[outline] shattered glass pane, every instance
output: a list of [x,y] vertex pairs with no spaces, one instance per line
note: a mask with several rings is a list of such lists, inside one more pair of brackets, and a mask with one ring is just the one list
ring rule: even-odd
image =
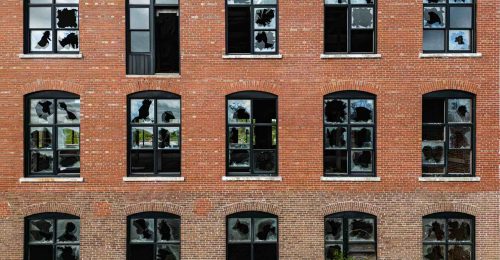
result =
[[251,244],[228,244],[227,247],[227,252],[228,260],[252,260],[251,256],[252,256],[251,248],[252,248]]
[[31,153],[31,172],[34,173],[49,173],[53,172],[53,152],[51,151],[37,151]]
[[325,148],[346,148],[347,142],[346,143],[347,137],[347,129],[344,127],[327,127],[325,131]]
[[433,4],[442,3],[446,3],[446,0],[423,0],[423,3],[426,4]]
[[158,219],[157,222],[157,235],[158,233],[157,241],[160,242],[165,242],[180,241],[180,219]]
[[448,248],[448,260],[461,260],[463,259],[468,260],[473,259],[472,256],[472,247],[468,245],[450,245]]
[[470,174],[471,172],[471,151],[469,150],[454,150],[450,149],[448,152],[448,172],[451,174]]
[[80,248],[79,246],[69,245],[65,245],[63,246],[57,246],[56,249],[57,259],[60,260],[64,260],[68,259],[75,260],[79,260],[80,258]]
[[56,8],[56,24],[57,28],[78,28],[78,16],[79,14],[78,7],[60,7]]
[[254,219],[254,241],[258,242],[259,241],[273,241],[273,242],[277,241],[277,220],[274,218],[258,218]]
[[158,123],[164,124],[167,123],[180,123],[181,119],[180,104],[180,100],[176,100],[172,99],[170,100],[157,100],[157,115]]
[[351,4],[373,4],[374,2],[374,0],[351,0],[351,2],[350,0]]
[[443,51],[444,49],[444,45],[445,35],[443,30],[424,30],[423,35],[423,50],[430,51]]
[[351,128],[351,147],[354,148],[371,148],[373,144],[372,142],[373,138],[373,128],[369,127],[355,127]]
[[151,124],[155,122],[154,107],[154,100],[150,99],[133,99],[129,102],[131,102],[130,113],[131,122],[134,123],[146,123]]
[[[449,0],[449,3],[452,4],[468,4],[472,3],[473,0]],[[429,0],[431,1],[433,0]]]
[[325,250],[325,256],[326,260],[336,260],[340,258],[340,260],[342,255],[343,249],[342,251],[343,245],[341,244],[334,244],[332,245],[326,245]]
[[449,148],[456,149],[467,149],[471,148],[471,127],[461,126],[450,126],[449,131],[450,131],[450,135],[449,140],[450,138]]
[[276,8],[255,8],[254,11],[254,29],[275,29],[276,27]]
[[80,220],[78,219],[60,219],[62,220],[57,220],[57,242],[62,243],[72,243],[80,241]]
[[228,100],[228,122],[231,123],[250,123],[251,113],[251,101],[249,100]]
[[154,240],[154,219],[149,219],[140,218],[136,219],[131,219],[130,228],[130,242],[153,242]]
[[422,146],[422,163],[425,164],[437,164],[441,165],[444,164],[444,142],[434,141],[423,141]]
[[61,149],[69,149],[73,150],[75,149],[79,149],[80,139],[80,128],[78,127],[59,127],[58,130],[58,148]]
[[422,112],[423,118],[423,123],[444,123],[445,108],[444,101],[439,99],[423,99],[422,110],[424,111]]
[[64,31],[60,30],[58,31],[57,32],[57,50],[60,51],[79,51],[79,31]]
[[329,150],[325,151],[324,165],[324,169],[326,173],[343,174],[347,174],[347,151]]
[[350,122],[353,123],[373,123],[373,119],[374,115],[373,111],[374,107],[374,101],[372,100],[351,100],[351,107]]
[[154,137],[153,132],[153,128],[151,127],[133,127],[132,130],[132,148],[135,149],[149,149],[153,148],[153,139]]
[[355,252],[357,253],[352,252],[348,252],[347,256],[354,260],[376,260],[376,253],[372,253],[368,252],[361,253]]
[[446,11],[445,7],[424,7],[424,28],[445,28],[446,22]]
[[229,147],[232,148],[238,149],[239,148],[249,149],[250,147],[250,128],[248,127],[231,127],[230,126],[228,136],[229,134]]
[[30,40],[30,50],[34,52],[39,51],[52,51],[52,45],[51,41],[52,41],[51,31],[37,31],[33,30],[35,31],[31,31]]
[[374,219],[349,219],[348,222],[348,239],[350,242],[357,241],[374,241],[374,231],[375,233],[374,224]]
[[351,28],[354,29],[372,29],[373,27],[373,8],[369,7],[358,7],[350,9],[352,13]]
[[150,52],[150,33],[146,31],[132,31],[131,34],[131,52]]
[[30,3],[33,4],[41,4],[48,3],[52,3],[52,0],[30,0]]
[[254,100],[253,103],[253,122],[256,123],[276,123],[277,114],[276,111],[276,100],[272,99],[269,99],[265,100]]
[[270,243],[272,244],[266,243],[258,243],[254,244],[254,250],[253,255],[255,260],[259,259],[260,260],[278,260],[277,251],[277,244],[275,243]]
[[469,99],[449,99],[448,102],[448,122],[455,123],[459,122],[463,122],[470,123],[471,121],[471,111],[472,113],[471,104],[471,100]]
[[176,244],[161,244],[157,246],[157,258],[155,259],[161,260],[165,259],[172,260],[179,260],[180,258],[180,245]]
[[53,235],[54,225],[53,220],[49,219],[41,219],[37,220],[30,220],[29,229],[29,242],[30,244],[51,243],[53,242],[54,234]]
[[449,241],[470,242],[471,240],[471,235],[472,231],[471,224],[471,220],[469,219],[449,219],[448,222],[448,239]]
[[255,48],[255,52],[275,52],[276,50],[275,42],[276,40],[276,31],[256,31],[254,32],[255,40],[254,44]]
[[470,7],[450,7],[450,28],[471,28],[472,26],[472,8]]
[[[375,252],[375,245],[372,243],[368,244],[362,243],[350,243],[349,246],[349,252],[363,252],[368,253]],[[370,253],[369,255],[371,255]]]
[[253,0],[253,3],[257,5],[264,4],[275,5],[277,1],[275,0]]
[[80,166],[80,153],[77,149],[76,151],[59,151],[59,172],[63,173],[70,172],[74,172],[79,170]]
[[352,151],[351,154],[351,171],[363,171],[367,172],[372,171],[372,152],[370,151]]
[[154,170],[154,151],[150,150],[143,151],[137,150],[131,152],[131,172],[136,173],[142,173],[153,172]]
[[253,148],[258,149],[274,149],[276,148],[277,140],[276,126],[254,126],[253,129]]
[[79,3],[79,0],[56,0],[56,3],[71,3],[75,4]]
[[259,151],[255,150],[253,155],[254,157],[254,170],[257,171],[264,171],[266,172],[275,171],[276,161],[276,152],[274,151]]
[[247,150],[230,150],[229,155],[229,166],[232,167],[249,167],[250,163],[250,158],[249,151]]
[[445,237],[445,219],[425,219],[424,217],[423,222],[423,240],[427,242],[431,242],[444,241]]
[[30,148],[41,149],[51,149],[52,147],[52,128],[40,127],[34,127],[30,128]]
[[30,123],[33,124],[50,124],[54,123],[54,115],[55,109],[54,104],[54,100],[50,99],[33,99],[29,102],[31,102],[30,107]]
[[150,4],[150,0],[129,0],[129,4]]
[[181,169],[180,154],[180,150],[163,150],[157,154],[160,158],[156,161],[158,161],[158,171],[161,172],[175,173],[179,173]]
[[158,148],[161,149],[178,149],[179,147],[180,135],[180,128],[178,127],[159,127],[158,130]]
[[471,35],[470,30],[450,30],[449,33],[449,49],[452,50],[462,50],[462,51],[471,49]]
[[247,4],[251,4],[251,0],[227,0],[227,4],[230,5],[244,4],[249,5]]
[[443,245],[424,245],[423,248],[423,252],[424,260],[444,260],[445,252],[445,246]]
[[251,232],[251,219],[249,218],[229,218],[228,223],[228,240],[231,241],[236,241],[241,242],[245,241],[250,242],[251,236],[250,238]]
[[347,104],[347,100],[344,100],[335,99],[331,100],[325,100],[324,111],[325,122],[330,123],[346,123],[347,119],[347,110],[348,106]]
[[80,123],[80,100],[78,99],[65,99],[67,100],[60,99],[57,103],[58,114],[57,117],[57,123],[62,124],[75,124]]
[[133,30],[137,29],[141,30],[145,30],[149,29],[149,8],[130,8],[130,22],[129,29]]
[[52,22],[51,12],[51,8],[49,7],[30,7],[29,10],[29,28],[32,29],[49,29],[52,27],[51,20]]
[[440,141],[444,142],[445,138],[445,131],[443,126],[431,125],[424,125],[422,129],[422,140],[425,141]]
[[327,218],[325,221],[325,226],[324,224],[325,230],[325,240],[328,241],[342,241],[343,239],[343,227],[342,223],[343,223],[341,218]]
[[178,4],[179,1],[177,0],[155,0],[155,3],[158,4]]
[[325,4],[347,4],[347,1],[349,0],[325,0]]
[[432,166],[424,165],[423,164],[422,169],[423,174],[444,174],[444,167],[438,167]]

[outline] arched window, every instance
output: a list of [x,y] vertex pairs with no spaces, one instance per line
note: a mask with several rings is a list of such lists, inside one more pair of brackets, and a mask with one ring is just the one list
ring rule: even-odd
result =
[[159,212],[146,212],[129,216],[127,221],[128,235],[127,260],[164,260],[162,259],[176,260],[180,260],[180,217],[172,214]]
[[239,92],[228,96],[227,97],[227,171],[228,175],[277,175],[277,156],[278,138],[277,115],[277,96],[268,93],[258,92]]
[[227,260],[260,260],[264,259],[269,260],[278,260],[278,220],[277,216],[268,213],[258,212],[242,212],[233,214],[227,217]]
[[129,151],[128,155],[129,161],[129,175],[141,176],[168,175],[180,175],[181,167],[181,103],[180,96],[175,94],[159,91],[147,91],[133,94],[128,96],[128,129]]
[[427,94],[423,96],[422,107],[422,172],[423,176],[440,176],[444,175],[452,177],[455,176],[474,175],[475,139],[475,99],[474,95],[466,92],[458,91],[439,91]]
[[80,219],[76,216],[58,213],[44,213],[27,217],[25,221],[25,260],[50,260],[69,259],[80,260]]
[[351,257],[355,259],[368,259],[373,260],[377,259],[377,242],[376,221],[376,217],[370,214],[355,212],[343,212],[330,215],[325,218],[324,228],[325,240],[325,260],[335,260],[341,258],[343,256]]
[[357,91],[343,91],[326,95],[324,99],[324,171],[325,175],[349,176],[375,176],[376,146],[376,110],[375,95],[369,93]]
[[66,92],[56,91],[44,91],[30,94],[25,97],[25,150],[26,176],[58,176],[79,175],[80,171],[80,100],[78,95]]
[[467,259],[471,260],[475,259],[475,241],[475,218],[471,215],[460,213],[445,212],[428,215],[423,218],[423,260],[456,260]]

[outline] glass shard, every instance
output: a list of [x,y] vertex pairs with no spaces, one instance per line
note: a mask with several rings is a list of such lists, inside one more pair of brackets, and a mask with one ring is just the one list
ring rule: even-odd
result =
[[62,220],[57,220],[57,242],[60,243],[72,243],[80,241],[80,220],[76,219],[60,219]]
[[325,148],[346,148],[347,146],[347,129],[344,127],[327,127],[325,131]]
[[348,105],[347,104],[347,100],[341,100],[335,99],[333,100],[325,100],[324,111],[325,109],[325,122],[328,123],[346,123],[347,121],[347,109]]
[[177,244],[161,244],[157,246],[157,258],[155,259],[161,260],[165,259],[172,260],[179,260],[180,258],[180,246]]
[[470,123],[471,121],[471,111],[472,113],[471,104],[471,100],[469,99],[449,99],[448,102],[448,121],[452,123],[461,123],[459,122]]
[[180,128],[178,127],[159,127],[158,130],[158,148],[161,149],[178,149],[179,147],[180,135]]
[[78,99],[60,99],[57,103],[58,114],[57,117],[57,123],[60,124],[75,124],[80,123],[80,100]]
[[374,145],[372,145],[373,135],[373,128],[369,127],[355,127],[351,128],[351,147],[354,148],[370,148]]
[[343,239],[343,230],[342,219],[340,218],[327,218],[325,221],[325,240],[328,241],[342,241]]
[[450,141],[449,148],[454,149],[467,149],[471,148],[471,127],[461,126],[450,126],[449,130],[450,132],[450,138],[449,136]]
[[131,102],[130,114],[131,122],[134,123],[148,123],[150,124],[155,122],[154,106],[154,100],[150,99],[133,99],[129,102]]
[[130,242],[153,242],[154,240],[154,219],[149,219],[140,218],[136,219],[131,219],[130,230]]
[[373,123],[373,117],[374,101],[372,100],[351,100],[351,107],[350,122],[353,123]]
[[372,152],[370,151],[352,151],[351,154],[351,171],[356,171],[367,172],[372,171]]
[[254,29],[275,29],[276,27],[276,8],[255,8],[254,11]]
[[424,28],[445,28],[446,22],[446,12],[445,7],[424,7]]
[[53,172],[53,152],[51,151],[38,151],[36,152],[31,152],[31,163],[30,161],[31,168],[31,172],[34,173],[49,173]]
[[251,113],[251,101],[249,100],[229,100],[228,103],[228,122],[231,123],[250,123]]
[[276,31],[255,31],[254,34],[254,48],[255,46],[254,51],[257,52],[275,52],[276,50],[275,42],[276,40]]
[[54,100],[40,99],[33,99],[31,100],[30,109],[30,123],[33,124],[50,124],[54,123],[54,113],[55,111]]
[[457,51],[461,50],[463,51],[472,49],[471,48],[471,37],[470,30],[450,30],[449,33],[449,49]]
[[351,24],[351,28],[354,29],[373,29],[373,8],[369,7],[357,7],[351,9],[352,15]]
[[176,100],[172,99],[173,100],[158,100],[157,103],[157,115],[158,123],[164,124],[167,123],[180,123],[181,119],[180,104],[180,100]]
[[57,28],[78,28],[78,7],[63,7],[59,8],[56,8],[56,24]]
[[241,242],[243,241],[250,242],[251,228],[251,219],[249,218],[230,218],[228,221],[228,239],[230,242],[233,241],[237,241]]
[[131,137],[132,143],[132,148],[135,149],[152,149],[153,147],[153,139],[154,137],[153,132],[153,128],[151,127],[132,127],[132,139]]
[[30,148],[41,149],[51,149],[52,147],[52,128],[42,127],[34,127],[30,128]]
[[349,241],[374,241],[374,219],[349,219],[348,222],[348,237]]
[[232,148],[239,149],[237,148],[249,149],[250,147],[250,127],[231,127],[230,126],[228,136],[229,134],[229,147]]
[[232,167],[249,167],[250,165],[250,158],[249,151],[247,150],[230,150],[229,153],[229,166]]
[[277,241],[277,222],[275,218],[256,218],[254,221],[255,225],[254,226],[254,232],[255,238],[254,236],[254,241]]
[[423,219],[423,240],[427,242],[431,242],[444,241],[445,237],[445,220],[443,219]]
[[75,149],[79,149],[80,141],[80,128],[78,127],[59,127],[58,130],[58,148],[61,149],[69,149],[73,150]]
[[158,233],[157,240],[159,242],[165,242],[180,241],[180,219],[158,219],[157,222],[157,235]]
[[448,237],[449,241],[470,242],[471,240],[471,231],[472,233],[471,225],[471,221],[468,219],[449,219],[448,222]]
[[30,223],[29,228],[29,232],[30,236],[29,241],[30,244],[48,243],[52,243],[54,234],[53,235],[54,225],[53,220],[39,219],[41,220],[31,220]]
[[444,246],[445,245],[424,245],[423,250],[423,252],[424,260],[444,260],[445,251]]

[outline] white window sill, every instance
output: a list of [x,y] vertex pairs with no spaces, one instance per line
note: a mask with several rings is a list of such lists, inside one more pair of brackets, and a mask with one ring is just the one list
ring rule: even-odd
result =
[[263,181],[276,182],[280,182],[282,181],[282,177],[280,176],[223,176],[222,179],[224,181]]
[[380,182],[382,178],[378,177],[341,177],[343,176],[335,177],[328,177],[322,176],[321,179],[321,181],[328,182]]
[[422,182],[480,182],[480,177],[419,177],[419,181]]
[[69,183],[67,182],[78,183],[82,183],[84,182],[84,178],[80,177],[34,177],[28,178],[24,177],[19,179],[20,184],[21,183],[57,183],[64,182]]
[[42,54],[31,53],[27,54],[18,54],[19,58],[24,59],[83,59],[83,55],[81,53],[75,54],[63,54],[59,53],[49,54]]
[[181,77],[179,73],[155,73],[157,74],[147,75],[126,75],[126,78],[179,78]]
[[183,177],[123,177],[123,181],[126,182],[181,182],[185,181],[185,178]]
[[419,58],[480,58],[482,57],[482,53],[420,53],[419,56]]
[[383,56],[380,54],[321,54],[320,57],[322,59],[379,59]]
[[223,55],[222,58],[225,59],[281,59],[284,57],[280,54],[260,55],[246,54],[240,54],[238,55],[234,54],[231,54],[227,55]]

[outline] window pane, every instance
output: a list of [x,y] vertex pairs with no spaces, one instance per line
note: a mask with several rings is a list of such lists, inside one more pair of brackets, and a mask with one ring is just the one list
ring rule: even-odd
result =
[[251,4],[251,0],[227,0],[228,5],[237,4]]
[[30,50],[35,52],[38,51],[52,51],[52,42],[51,44],[52,38],[51,31],[31,31],[30,40]]
[[158,235],[157,240],[159,242],[165,242],[180,241],[180,219],[158,219],[157,222],[158,223],[157,232]]
[[251,255],[251,245],[249,244],[228,244],[227,246],[227,250],[228,260],[252,260]]
[[150,52],[150,36],[149,32],[139,31],[132,31],[131,34],[131,52]]
[[349,0],[325,0],[325,4],[347,4],[347,1]]
[[228,241],[232,242],[235,241],[241,242],[244,241],[250,242],[251,226],[251,219],[249,218],[231,218],[229,219],[228,220]]
[[62,124],[76,124],[80,122],[80,100],[78,99],[69,99],[65,100],[61,99],[56,103],[58,103],[57,110],[58,108],[57,123]]
[[450,7],[450,28],[471,28],[472,24],[472,8],[470,7]]
[[370,151],[352,151],[351,154],[351,170],[354,171],[372,171],[372,152]]
[[178,4],[178,0],[155,0],[156,4]]
[[131,152],[131,172],[136,173],[150,173],[154,171],[154,152],[145,150],[145,151],[136,150]]
[[277,260],[277,245],[275,244],[255,244],[254,247],[254,259],[257,260]]
[[422,168],[423,174],[444,174],[444,167],[440,167],[424,165]]
[[130,258],[126,259],[133,260],[140,260],[151,259],[155,259],[155,252],[154,245],[152,244],[132,244],[128,246],[129,254]]
[[41,149],[51,149],[52,147],[52,128],[40,127],[33,127],[31,128],[30,129],[30,137],[31,139],[30,144],[30,148]]
[[256,4],[265,4],[274,5],[278,2],[275,0],[253,0],[253,3]]
[[325,256],[326,260],[334,260],[341,259],[343,250],[342,249],[343,245],[341,244],[335,244],[333,245],[327,245],[325,249]]
[[343,226],[342,224],[343,222],[341,218],[327,218],[325,221],[325,240],[328,241],[342,241],[343,239]]
[[473,259],[472,256],[472,247],[467,245],[450,245],[448,248],[448,259],[451,260],[469,259]]
[[78,7],[63,7],[59,8],[56,8],[56,24],[57,28],[78,28]]
[[355,127],[351,128],[351,142],[352,148],[372,148],[373,146],[373,128],[369,127]]
[[254,123],[276,123],[276,100],[254,100],[253,103],[253,115]]
[[179,173],[181,170],[181,158],[180,151],[178,150],[163,150],[158,153],[158,155],[162,157],[160,158],[159,159],[158,166],[158,170],[159,172],[172,173]]
[[467,242],[471,242],[471,233],[472,235],[471,220],[469,219],[449,219],[448,222],[448,240],[451,241]]
[[28,259],[31,260],[42,260],[53,259],[53,246],[51,245],[47,246],[41,245],[38,245],[34,246],[29,246]]
[[176,100],[172,99],[173,100],[157,100],[157,115],[158,123],[162,124],[169,123],[180,123],[181,119],[180,104],[180,100]]
[[29,225],[29,243],[32,244],[38,244],[42,243],[43,244],[49,243],[49,244],[53,242],[54,234],[53,235],[54,225],[53,220],[46,219],[43,219],[39,220],[30,220]]
[[344,127],[327,127],[325,131],[325,148],[346,148],[347,133],[347,129]]
[[276,147],[276,126],[254,126],[253,131],[253,139],[254,137],[253,144],[253,148],[256,149],[275,149]]
[[132,130],[132,148],[135,149],[152,149],[153,147],[153,128],[151,127],[133,127]]
[[47,29],[52,28],[51,20],[51,8],[49,7],[30,7],[29,10],[29,28],[31,29],[35,29],[40,28]]
[[149,29],[149,8],[130,8],[130,24],[129,29],[133,30],[136,29]]
[[461,126],[450,126],[450,148],[463,149],[463,148],[467,149],[471,148],[471,127]]
[[[361,256],[365,256],[368,259],[372,259],[373,255],[370,253],[375,253],[375,244],[371,243],[368,244],[364,243],[350,243],[349,246],[349,252],[351,256],[356,255],[358,254],[355,253],[366,253],[366,255],[362,254],[358,255]],[[366,258],[360,258],[362,259],[366,259]]]
[[129,0],[129,4],[150,4],[150,0]]
[[250,127],[230,127],[229,132],[229,147],[238,149],[239,148],[249,149],[250,147]]
[[330,123],[346,123],[347,121],[347,110],[348,104],[347,106],[348,101],[346,100],[325,100],[325,109],[324,107],[325,113],[325,122]]
[[430,51],[443,51],[444,49],[444,31],[440,30],[424,30],[423,35],[423,50]]
[[470,174],[471,172],[471,151],[469,150],[451,150],[451,148],[448,152],[448,173],[463,174]]
[[58,31],[57,34],[57,50],[60,51],[78,51],[79,49],[79,31]]
[[444,123],[444,119],[445,111],[444,101],[440,99],[424,99],[423,102],[422,107],[423,123]]
[[373,100],[351,100],[351,107],[350,122],[353,123],[373,123],[373,119],[374,113],[373,115],[374,104]]
[[32,152],[31,155],[31,172],[34,173],[52,173],[53,171],[53,152],[51,151],[38,151],[36,152]]
[[131,219],[130,230],[130,242],[153,242],[154,240],[154,219],[149,219],[140,218],[136,219]]
[[80,247],[78,246],[57,246],[56,250],[57,258],[58,259],[64,260],[68,259],[75,260],[79,260],[80,258]]
[[249,162],[250,162],[249,156],[250,158],[249,151],[247,150],[230,150],[229,153],[229,166],[232,167],[248,167],[250,166]]
[[424,244],[423,249],[424,260],[444,260],[445,250],[443,245],[425,245]]
[[178,127],[159,127],[158,130],[158,148],[161,149],[179,149],[180,132],[180,128]]
[[253,154],[254,158],[254,170],[257,171],[262,171],[266,172],[275,171],[276,167],[276,152],[274,151],[261,151],[255,150]]
[[[251,53],[251,22],[250,24],[251,17],[250,8],[246,7],[242,8],[238,7],[227,7],[228,13],[228,33],[227,37],[228,37],[227,43],[228,53]],[[249,4],[250,0],[248,0]]]
[[161,259],[175,260],[179,260],[180,258],[180,246],[178,245],[172,245],[174,244],[167,245],[163,244],[162,246],[161,244],[157,246],[157,258],[155,259],[163,260]]
[[348,240],[351,241],[375,241],[374,238],[374,219],[349,219],[348,222]]
[[445,28],[446,22],[446,12],[445,7],[424,7],[424,28]]
[[[325,7],[325,52],[347,52],[347,30],[348,25],[347,8],[329,7]],[[337,0],[333,1],[337,3]]]
[[351,52],[373,52],[374,50],[374,35],[373,30],[352,30],[351,33]]
[[425,164],[437,164],[441,165],[444,164],[444,142],[434,141],[424,141],[422,144],[422,162]]
[[276,27],[276,8],[255,8],[254,11],[254,29],[275,29]]
[[469,99],[449,99],[448,102],[448,121],[453,123],[458,122],[463,122],[470,123],[471,121],[471,111],[472,113],[471,104],[471,100]]
[[446,3],[446,0],[423,0],[423,3],[426,4],[433,4],[442,3]]
[[56,3],[72,3],[76,4],[79,3],[79,0],[56,0]]
[[154,123],[155,119],[154,116],[154,100],[150,99],[132,99],[130,105],[131,103],[130,114],[131,122],[134,123],[145,123],[150,124]]
[[456,0],[454,1],[450,0],[450,2],[449,0],[450,4],[468,4],[472,3],[473,0]]
[[30,123],[33,124],[50,124],[54,123],[54,110],[55,112],[54,104],[54,100],[40,99],[32,99],[30,105]]
[[452,50],[470,50],[471,48],[471,35],[470,30],[450,30],[449,33],[449,49]]
[[254,219],[254,235],[255,233],[254,241],[258,242],[259,241],[277,241],[277,220],[274,218],[258,218]]
[[352,257],[352,259],[369,260],[376,260],[376,253],[367,253],[369,252],[363,253],[354,253],[348,252],[347,256],[350,257]]
[[445,132],[443,126],[431,125],[424,125],[422,129],[422,137],[423,141],[440,141],[444,142],[445,138],[444,136]]
[[324,165],[324,169],[326,173],[348,174],[347,173],[347,151],[341,151],[327,150],[325,152]]
[[352,14],[351,20],[352,18],[351,28],[354,29],[372,29],[373,27],[373,8],[363,7],[357,7],[351,9]]
[[254,48],[255,46],[254,51],[257,52],[275,52],[276,50],[275,42],[276,40],[276,31],[255,31],[254,34]]
[[78,127],[59,127],[58,130],[58,148],[61,149],[79,149],[80,139],[80,128]]
[[80,153],[77,149],[76,151],[59,151],[59,172],[63,173],[72,172],[78,172],[80,167]]
[[423,240],[427,242],[433,242],[444,241],[445,237],[445,220],[443,219],[423,219]]
[[229,100],[228,103],[228,122],[231,123],[250,123],[251,113],[251,101],[249,100]]
[[52,0],[30,0],[30,3],[33,4],[41,4],[48,3],[52,3]]

